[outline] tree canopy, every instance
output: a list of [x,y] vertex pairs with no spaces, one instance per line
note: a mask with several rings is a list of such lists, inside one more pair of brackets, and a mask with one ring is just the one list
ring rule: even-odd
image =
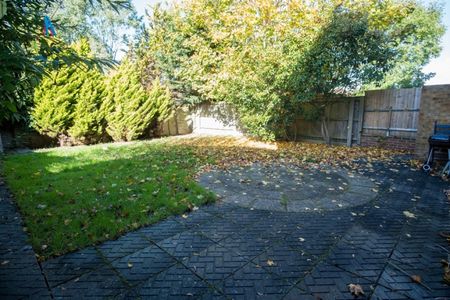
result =
[[[57,2],[56,0],[29,0],[25,1],[6,1],[7,7],[6,13],[0,19],[0,125],[21,122],[27,120],[29,109],[32,103],[33,90],[45,74],[64,65],[68,65],[73,63],[84,64],[90,67],[102,65],[111,65],[111,61],[102,59],[81,57],[65,43],[56,37],[47,36],[42,33],[44,17],[48,8]],[[93,4],[97,2],[107,3],[114,9],[129,6],[129,1],[123,0],[98,0],[94,1],[84,0]],[[59,24],[55,22],[55,28]]]
[[207,100],[232,102],[239,111],[244,126],[250,134],[269,139],[284,137],[286,126],[298,111],[300,103],[311,101],[319,95],[355,93],[367,86],[391,85],[406,86],[420,83],[428,75],[420,73],[423,65],[432,57],[439,53],[439,39],[443,33],[439,6],[426,7],[414,0],[359,0],[303,1],[299,0],[283,1],[261,0],[244,1],[232,0],[220,1],[198,0],[186,0],[165,9],[157,5],[150,16],[150,52],[161,75],[176,95],[190,103]]
[[59,37],[67,43],[73,43],[78,41],[83,38],[88,39],[93,52],[95,56],[117,60],[120,51],[126,51],[129,44],[133,42],[135,37],[139,35],[142,20],[137,14],[130,0],[126,1],[127,6],[123,7],[113,8],[107,3],[97,2],[91,3],[85,0],[61,0],[56,2],[47,10],[59,24],[58,31]]

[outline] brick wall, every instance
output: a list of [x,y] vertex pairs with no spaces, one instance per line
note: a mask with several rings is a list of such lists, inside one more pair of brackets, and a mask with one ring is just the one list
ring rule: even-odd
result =
[[416,142],[415,153],[418,159],[425,159],[428,148],[428,138],[433,132],[434,121],[438,121],[440,123],[450,124],[450,85],[436,85],[432,86],[424,86],[422,90],[421,103],[419,117],[419,122]]
[[383,137],[363,135],[361,137],[361,146],[377,147],[386,149],[403,150],[413,152],[415,149],[415,139],[410,139],[394,137]]

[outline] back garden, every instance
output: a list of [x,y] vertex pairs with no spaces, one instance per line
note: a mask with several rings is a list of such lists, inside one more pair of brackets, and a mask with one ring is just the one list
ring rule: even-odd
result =
[[[79,1],[34,0],[21,2],[0,1],[0,95],[0,134],[24,130],[44,139],[57,148],[17,149],[2,155],[0,193],[0,296],[13,299],[41,298],[246,299],[445,299],[450,297],[450,223],[450,187],[446,178],[421,172],[422,158],[404,150],[354,146],[331,145],[330,106],[337,99],[362,95],[369,89],[422,87],[433,74],[422,71],[424,66],[441,52],[440,39],[444,33],[442,6],[414,1],[214,1],[192,0],[164,5],[150,5],[146,22],[137,13],[133,1],[113,0]],[[179,108],[190,108],[205,103],[225,102],[235,107],[244,137],[194,135],[163,137],[161,124],[174,119]],[[423,89],[424,108],[411,108],[405,99],[402,110],[422,121],[417,141],[423,151],[430,118],[448,123],[449,96],[445,87]],[[299,116],[321,135],[324,143],[293,141],[288,131]],[[374,116],[388,113],[387,137],[396,127],[393,115],[399,111],[378,108],[370,121],[382,127]],[[351,112],[343,122],[353,125],[357,108],[353,99]],[[364,96],[357,101],[360,116],[375,112],[364,108]],[[352,145],[352,128],[343,134]],[[418,121],[406,119],[411,132]]]

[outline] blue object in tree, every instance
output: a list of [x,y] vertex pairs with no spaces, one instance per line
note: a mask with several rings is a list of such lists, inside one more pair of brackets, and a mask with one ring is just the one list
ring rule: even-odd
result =
[[49,17],[48,16],[44,16],[44,26],[43,31],[44,35],[48,36],[50,33],[50,36],[56,36],[56,32],[54,27]]

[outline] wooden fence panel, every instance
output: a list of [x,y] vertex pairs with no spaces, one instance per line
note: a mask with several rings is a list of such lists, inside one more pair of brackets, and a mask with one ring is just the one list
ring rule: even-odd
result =
[[397,89],[383,90],[367,91],[365,95],[364,120],[362,131],[362,135],[382,137],[395,137],[413,139],[416,137],[420,104],[421,88],[411,88],[409,89]]
[[[333,144],[345,144],[350,145],[357,142],[359,140],[360,124],[360,119],[359,104],[362,97],[347,97],[335,99],[329,103],[325,110],[326,117],[328,120],[328,128],[330,139]],[[304,140],[323,141],[321,130],[321,121],[315,121],[305,120],[300,117],[294,123],[292,127],[289,131],[291,138],[298,140]]]
[[[340,144],[344,143],[350,146],[352,144],[360,144],[361,140],[361,135],[379,137],[393,137],[411,139],[415,139],[417,132],[421,92],[421,88],[412,88],[408,89],[396,89],[368,91],[364,97],[352,97],[337,99],[326,108],[325,113],[329,120],[328,125],[329,133],[332,142]],[[308,121],[300,119],[294,123],[296,135],[296,139],[315,140],[322,140],[320,121]]]

